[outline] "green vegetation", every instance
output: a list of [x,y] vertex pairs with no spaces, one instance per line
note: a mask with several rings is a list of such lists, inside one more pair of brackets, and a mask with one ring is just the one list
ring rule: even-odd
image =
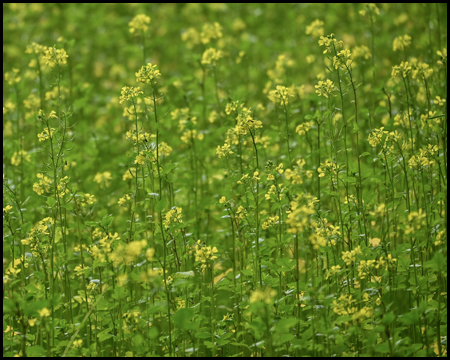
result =
[[3,356],[447,356],[447,4],[100,4],[3,4]]

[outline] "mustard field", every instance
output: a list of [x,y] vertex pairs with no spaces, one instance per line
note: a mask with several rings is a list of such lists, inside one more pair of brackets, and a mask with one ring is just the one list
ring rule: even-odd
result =
[[447,357],[447,4],[3,4],[3,356],[88,357],[130,357],[153,356],[204,357],[321,356],[331,357],[388,356]]

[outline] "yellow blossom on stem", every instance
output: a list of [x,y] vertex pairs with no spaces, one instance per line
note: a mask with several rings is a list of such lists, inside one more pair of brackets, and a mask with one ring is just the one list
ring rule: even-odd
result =
[[136,30],[142,30],[140,31],[146,32],[148,29],[147,23],[148,25],[152,19],[148,16],[144,14],[137,14],[128,24],[130,28],[129,30],[131,34],[132,33],[136,32]]

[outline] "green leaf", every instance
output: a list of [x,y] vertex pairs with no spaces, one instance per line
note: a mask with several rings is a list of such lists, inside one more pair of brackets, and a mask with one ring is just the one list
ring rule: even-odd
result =
[[382,319],[382,323],[385,325],[389,326],[392,322],[394,320],[395,316],[393,313],[394,312],[388,312]]
[[204,339],[211,338],[211,334],[207,332],[203,331],[201,332],[200,332],[196,334],[195,335],[196,338],[200,339]]
[[399,316],[399,320],[402,324],[407,326],[412,325],[418,322],[419,320],[419,312],[416,310],[412,310],[411,312],[407,313],[400,317]]
[[46,352],[44,348],[38,345],[34,345],[34,346],[27,347],[26,351],[27,355],[27,356],[40,357],[46,354]]
[[168,203],[168,202],[166,198],[162,198],[164,199],[159,200],[155,208],[156,213],[157,212],[161,212],[164,208],[165,209]]
[[111,224],[114,218],[113,216],[109,215],[107,216],[106,216],[101,220],[100,225],[104,227],[109,227]]
[[142,335],[138,334],[136,334],[133,339],[133,344],[136,346],[140,346],[142,343],[143,339]]
[[48,197],[46,202],[49,207],[51,207],[55,206],[56,202],[56,201],[53,197],[49,196],[51,197]]
[[192,271],[188,271],[186,272],[176,272],[174,276],[174,277],[178,275],[178,276],[189,277],[194,277],[195,275],[196,274]]
[[154,326],[152,326],[148,332],[148,337],[152,340],[158,337],[159,336],[159,332],[157,328]]
[[108,328],[100,332],[97,336],[99,340],[99,342],[102,342],[114,336],[109,333],[110,330],[112,330]]
[[182,329],[187,330],[189,330],[193,327],[189,324],[193,324],[190,321],[193,319],[194,315],[194,310],[189,308],[181,308],[175,313],[173,317],[174,325]]
[[363,157],[371,155],[369,152],[365,152],[361,154],[360,157]]

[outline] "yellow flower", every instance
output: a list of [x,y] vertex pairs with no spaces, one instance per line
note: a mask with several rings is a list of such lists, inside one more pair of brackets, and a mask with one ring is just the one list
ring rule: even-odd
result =
[[58,66],[67,64],[67,60],[68,56],[64,49],[56,49],[56,47],[48,47],[44,54],[43,59],[45,64],[50,67]]
[[38,312],[41,318],[42,317],[49,317],[51,314],[50,310],[45,307],[43,309],[39,310],[38,311]]
[[143,94],[143,91],[139,89],[141,88],[139,87],[126,87],[126,86],[122,88],[121,93],[120,100],[120,104],[124,103],[123,102],[131,99],[131,100],[137,97],[141,94]]
[[316,92],[319,95],[317,96],[322,96],[322,95],[327,98],[328,98],[335,89],[335,85],[334,84],[331,80],[327,79],[326,82],[322,81],[319,81],[317,86],[315,84]]
[[407,62],[402,61],[400,65],[393,66],[391,76],[394,77],[399,77],[406,78],[406,76],[410,73],[412,69],[411,65]]
[[395,38],[393,41],[393,51],[397,51],[398,50],[402,51],[411,44],[411,38],[410,36],[405,34],[404,36],[400,36]]
[[82,346],[83,340],[81,339],[77,340],[76,339],[73,343],[73,346],[76,348],[78,348]]
[[219,201],[219,203],[223,204],[227,202],[226,197],[224,196],[222,196]]
[[6,214],[12,209],[12,206],[11,205],[7,205],[4,209],[3,207],[3,213]]
[[277,295],[277,291],[267,286],[264,290],[260,289],[255,289],[250,296],[249,303],[254,303],[259,301],[263,301],[267,304],[270,304],[273,300],[276,295]]
[[38,137],[40,142],[43,141],[48,140],[46,139],[52,138],[55,130],[54,128],[45,128],[43,132],[37,135]]
[[137,30],[141,30],[145,33],[148,29],[147,23],[148,25],[152,19],[150,17],[145,15],[146,14],[139,14],[134,17],[128,24],[130,28],[130,33],[134,33]]
[[102,173],[97,173],[94,178],[94,182],[97,182],[101,187],[106,186],[104,187],[109,187],[110,185],[110,181],[112,180],[111,173],[107,171]]
[[444,104],[446,101],[446,99],[441,99],[441,97],[440,96],[436,96],[435,101],[434,99],[434,103],[440,106],[444,106]]
[[19,73],[19,69],[13,68],[12,71],[8,72],[5,73],[5,81],[9,82],[7,83],[11,85],[13,85],[12,84],[20,82],[21,78],[18,74]]
[[138,82],[142,82],[140,83],[148,84],[153,83],[153,80],[159,78],[161,75],[160,71],[156,69],[157,65],[153,65],[152,63],[148,63],[147,65],[141,67],[139,71],[135,73],[137,83]]
[[223,55],[222,51],[214,49],[215,48],[209,48],[203,53],[201,63],[205,65],[206,64],[211,64],[214,66],[216,66],[216,61],[217,61],[224,56]]
[[318,19],[315,19],[311,24],[306,27],[306,35],[312,35],[313,38],[316,38],[320,36],[324,35],[324,27],[323,29],[324,22]]
[[379,245],[381,241],[379,238],[371,238],[369,241],[372,247],[375,247]]

